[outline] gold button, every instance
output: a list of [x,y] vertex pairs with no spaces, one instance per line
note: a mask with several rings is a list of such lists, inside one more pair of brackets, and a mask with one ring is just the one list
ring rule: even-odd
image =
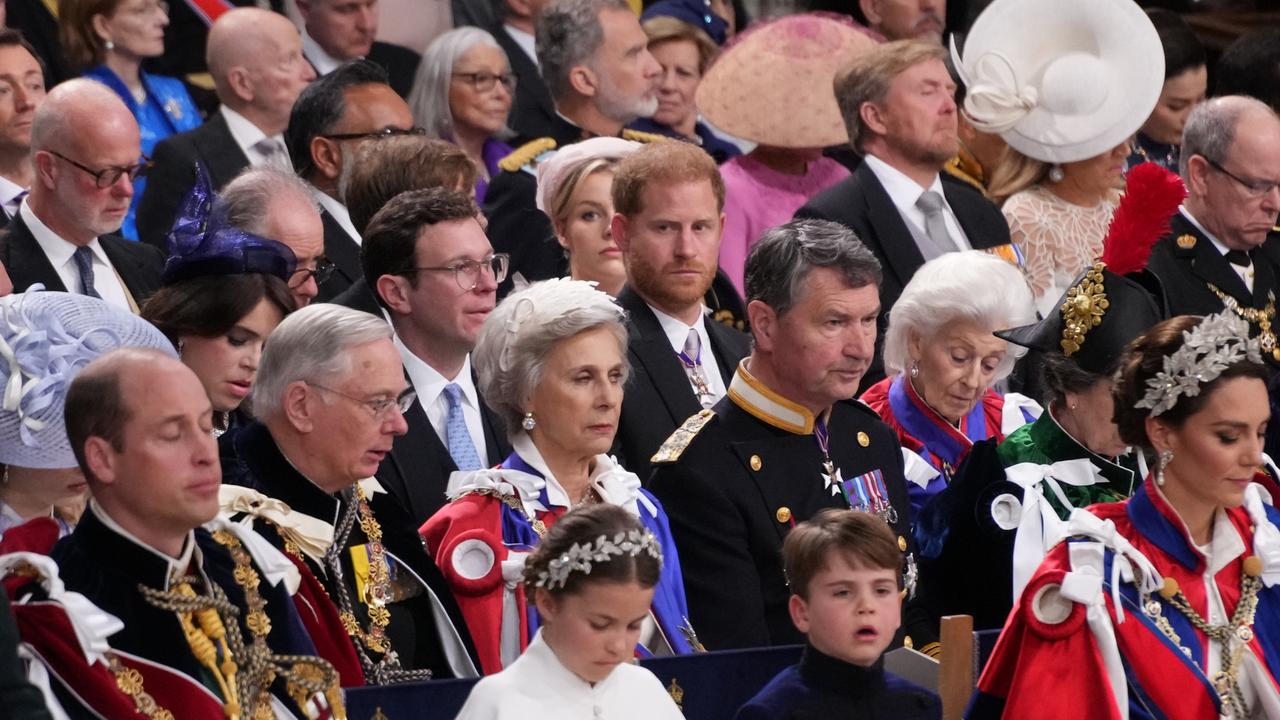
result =
[[903,536],[898,536],[898,545],[901,551],[905,552],[908,548],[908,544]]
[[786,523],[790,522],[792,515],[791,510],[787,507],[784,506],[779,508],[776,512],[775,516],[777,521],[780,523]]
[[913,641],[909,635],[904,637],[903,643],[904,647],[909,648],[913,648]]
[[1179,248],[1187,250],[1194,248],[1197,242],[1197,238],[1191,234],[1183,234],[1177,238],[1176,242]]
[[860,446],[865,448],[869,446],[870,442],[870,439],[866,432],[859,431],[857,434],[857,440]]
[[762,462],[761,458],[757,455],[752,455],[749,462],[750,466],[753,471],[760,471],[762,467]]

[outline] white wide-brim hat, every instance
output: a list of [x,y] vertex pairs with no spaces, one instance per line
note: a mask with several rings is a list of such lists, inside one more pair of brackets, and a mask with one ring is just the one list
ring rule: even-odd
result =
[[995,0],[979,15],[966,39],[963,60],[952,44],[953,59],[967,90],[964,111],[977,129],[999,134],[1012,148],[1034,159],[1051,163],[1073,162],[1095,157],[1125,142],[1143,125],[1157,103],[1164,81],[1164,55],[1158,34],[1148,17],[1133,0]]
[[67,391],[74,377],[95,358],[122,346],[154,348],[176,357],[173,346],[157,328],[139,317],[96,298],[63,292],[41,291],[38,285],[24,293],[0,298],[0,463],[33,469],[69,469],[77,466],[65,429],[64,408]]

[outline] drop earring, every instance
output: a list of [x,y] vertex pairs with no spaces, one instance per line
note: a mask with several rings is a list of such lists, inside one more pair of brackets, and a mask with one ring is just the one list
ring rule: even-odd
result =
[[913,362],[911,366],[909,371],[910,377],[914,379],[919,377],[919,367],[918,362]]
[[179,359],[181,359],[183,353],[184,347],[184,341],[181,339],[179,339],[176,344],[176,349]]
[[1163,487],[1165,483],[1164,473],[1167,467],[1171,462],[1173,458],[1173,450],[1166,449],[1160,452],[1158,460],[1158,465],[1155,478],[1157,485]]
[[1050,182],[1055,183],[1061,182],[1064,178],[1065,174],[1061,166],[1057,164],[1053,164],[1050,168],[1048,174],[1048,178]]
[[521,422],[521,427],[526,431],[531,431],[536,427],[537,423],[532,412],[526,412]]
[[106,40],[104,43],[104,50],[109,51],[114,50],[114,43],[110,40]]

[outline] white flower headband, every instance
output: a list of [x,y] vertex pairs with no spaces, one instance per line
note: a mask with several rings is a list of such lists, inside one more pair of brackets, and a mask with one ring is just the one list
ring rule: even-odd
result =
[[1192,397],[1199,395],[1200,386],[1217,378],[1229,367],[1245,359],[1262,365],[1259,340],[1248,338],[1249,326],[1245,320],[1227,312],[1207,316],[1195,327],[1183,333],[1184,343],[1172,354],[1163,358],[1163,370],[1146,382],[1147,392],[1135,407],[1151,409],[1151,417],[1157,417],[1173,408],[1181,396]]
[[611,538],[602,534],[593,542],[575,544],[567,551],[549,562],[547,569],[539,572],[534,586],[552,590],[563,587],[573,571],[589,575],[594,564],[608,563],[615,557],[628,556],[633,558],[644,552],[661,563],[662,553],[656,537],[648,530],[631,530],[618,533]]

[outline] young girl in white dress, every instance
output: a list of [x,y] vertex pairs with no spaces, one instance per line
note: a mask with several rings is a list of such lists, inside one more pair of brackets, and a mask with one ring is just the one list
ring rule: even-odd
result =
[[636,644],[649,610],[662,562],[659,541],[624,509],[610,504],[596,504],[573,510],[557,521],[526,561],[524,579],[528,596],[533,599],[543,624],[523,654],[503,671],[479,681],[456,720],[526,720],[531,717],[555,717],[561,720],[672,720],[684,717],[655,675],[633,663]]

